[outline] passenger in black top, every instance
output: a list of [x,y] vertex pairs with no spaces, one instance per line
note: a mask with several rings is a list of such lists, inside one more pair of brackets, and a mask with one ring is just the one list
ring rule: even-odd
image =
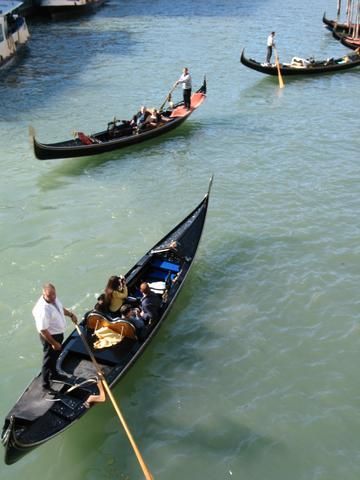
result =
[[137,124],[138,130],[139,130],[143,129],[147,122],[149,117],[150,117],[151,113],[145,106],[142,106],[139,113],[137,115]]
[[151,290],[148,283],[144,282],[140,285],[140,290],[143,296],[141,300],[141,308],[142,310],[140,314],[146,325],[152,325],[156,324],[160,317],[161,300],[159,296],[153,292]]
[[140,311],[138,308],[134,308],[128,304],[124,304],[120,310],[121,318],[131,323],[136,328],[137,336],[141,340],[145,337],[146,331],[144,320],[140,317]]

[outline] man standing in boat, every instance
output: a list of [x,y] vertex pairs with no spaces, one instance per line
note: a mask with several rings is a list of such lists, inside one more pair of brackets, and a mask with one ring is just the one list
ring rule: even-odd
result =
[[268,37],[267,40],[267,50],[266,63],[269,64],[270,64],[271,57],[272,55],[272,50],[274,46],[275,49],[275,42],[274,40],[275,34],[274,30]]
[[174,87],[180,84],[182,84],[183,92],[183,97],[184,105],[186,109],[190,110],[191,106],[191,101],[192,81],[191,76],[187,67],[183,67],[183,73],[179,79],[177,81],[174,86]]
[[77,323],[77,318],[75,314],[69,310],[63,307],[56,295],[56,290],[53,284],[48,283],[43,286],[42,295],[38,300],[32,311],[43,348],[42,379],[42,386],[44,390],[51,390],[51,379],[56,376],[56,362],[60,354],[66,326],[65,316],[68,316],[75,323]]

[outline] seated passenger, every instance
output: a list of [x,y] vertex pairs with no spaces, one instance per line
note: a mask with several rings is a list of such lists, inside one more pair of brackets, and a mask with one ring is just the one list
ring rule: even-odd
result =
[[121,318],[131,323],[136,329],[137,335],[140,340],[144,338],[146,331],[144,320],[140,317],[140,309],[134,308],[129,304],[125,304],[120,308]]
[[153,108],[149,117],[148,118],[148,122],[149,126],[154,127],[158,126],[159,122],[160,124],[161,116],[155,108]]
[[115,317],[119,315],[121,306],[123,305],[128,296],[128,291],[125,278],[122,276],[111,276],[109,280],[105,289],[105,294],[104,305],[108,310],[111,316]]
[[148,122],[150,126],[154,127],[158,126],[163,123],[171,121],[171,119],[161,114],[157,109],[153,108],[151,112],[150,118],[149,116],[148,118]]
[[160,313],[161,301],[160,297],[153,292],[151,290],[148,283],[144,282],[140,286],[140,290],[142,294],[141,305],[141,311],[140,316],[144,321],[146,325],[152,325],[156,324],[160,317]]
[[153,249],[151,253],[159,254],[168,253],[168,259],[175,262],[179,261],[184,262],[182,261],[187,261],[187,262],[191,260],[191,257],[185,256],[183,254],[182,249],[183,251],[181,244],[177,241],[172,241],[168,246],[160,249],[154,250]]
[[151,113],[145,106],[142,106],[140,110],[139,114],[137,114],[137,126],[138,130],[143,129],[146,124]]
[[95,310],[98,312],[106,315],[108,313],[108,309],[106,303],[106,298],[105,293],[102,293],[97,299],[97,303],[95,304],[94,309]]
[[136,113],[130,121],[129,124],[134,130],[137,126],[137,121],[138,117]]

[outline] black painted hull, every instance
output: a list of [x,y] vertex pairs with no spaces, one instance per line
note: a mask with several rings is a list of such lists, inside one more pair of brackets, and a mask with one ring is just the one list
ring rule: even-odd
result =
[[337,23],[335,20],[331,20],[326,18],[326,14],[324,12],[323,18],[323,22],[328,30],[333,31],[335,28],[339,33],[343,33],[345,34],[349,33],[349,26],[346,24],[341,23]]
[[[44,144],[37,141],[34,136],[33,141],[34,153],[37,159],[42,160],[65,158],[72,158],[96,155],[103,154],[126,147],[139,144],[170,132],[181,125],[193,112],[198,107],[194,107],[184,115],[174,118],[170,121],[158,127],[153,128],[137,134],[126,134],[109,140],[105,140],[100,143],[95,143],[88,145],[84,145],[78,140],[72,140],[51,144]],[[106,138],[106,130],[92,135],[93,138],[100,139]],[[196,93],[201,94],[206,98],[206,80],[201,87]],[[180,102],[176,107],[181,107],[184,103]]]
[[[36,376],[18,400],[5,419],[1,440],[5,448],[5,464],[12,464],[31,451],[69,428],[88,411],[83,404],[88,395],[95,392],[93,384],[76,389],[72,393],[67,392],[69,385],[79,383],[79,379],[90,378],[95,373],[90,359],[75,329],[65,341],[58,363],[59,372],[69,381],[59,381],[58,402],[47,402],[41,389],[41,376]],[[81,323],[81,327],[109,385],[113,388],[143,353],[162,325],[183,285],[193,263],[203,231],[206,217],[212,180],[207,193],[197,207],[140,259],[126,275],[130,296],[135,294],[139,284],[157,276],[167,274],[167,269],[178,269],[177,277],[168,291],[167,297],[163,304],[159,320],[142,343],[136,340],[125,339],[119,345],[101,350],[94,350],[92,346],[92,336],[85,328],[85,317]],[[176,241],[182,250],[175,255],[166,249],[172,241]],[[119,267],[114,264],[114,272]]]
[[[280,64],[280,71],[283,76],[294,76],[315,75],[340,72],[341,71],[348,70],[360,66],[360,55],[354,55],[350,57],[350,61],[341,63],[342,58],[333,60],[332,63],[322,62],[317,62],[306,67],[294,67],[289,64]],[[278,73],[276,65],[265,65],[252,59],[245,57],[243,50],[240,59],[241,63],[248,67],[261,73],[273,76],[278,76]]]
[[360,39],[356,40],[346,37],[341,37],[340,42],[345,46],[353,50],[356,50],[360,48]]

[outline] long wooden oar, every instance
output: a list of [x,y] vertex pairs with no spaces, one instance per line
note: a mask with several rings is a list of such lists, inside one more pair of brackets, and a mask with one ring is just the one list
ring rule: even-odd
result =
[[121,423],[126,433],[135,453],[145,477],[148,480],[153,480],[153,476],[145,463],[139,450],[134,440],[123,416],[117,403],[103,374],[101,369],[96,360],[94,355],[89,346],[87,341],[82,332],[78,324],[74,323],[77,331],[90,357],[92,362],[96,368],[97,374],[103,385],[109,397]]
[[164,107],[166,103],[166,102],[170,101],[172,92],[174,91],[177,86],[177,84],[174,84],[173,86],[167,95],[162,105],[160,106],[159,111],[160,113]]
[[278,74],[279,86],[280,88],[284,88],[284,83],[281,72],[280,67],[279,59],[277,51],[277,50],[274,46],[275,54],[275,62],[277,69]]

